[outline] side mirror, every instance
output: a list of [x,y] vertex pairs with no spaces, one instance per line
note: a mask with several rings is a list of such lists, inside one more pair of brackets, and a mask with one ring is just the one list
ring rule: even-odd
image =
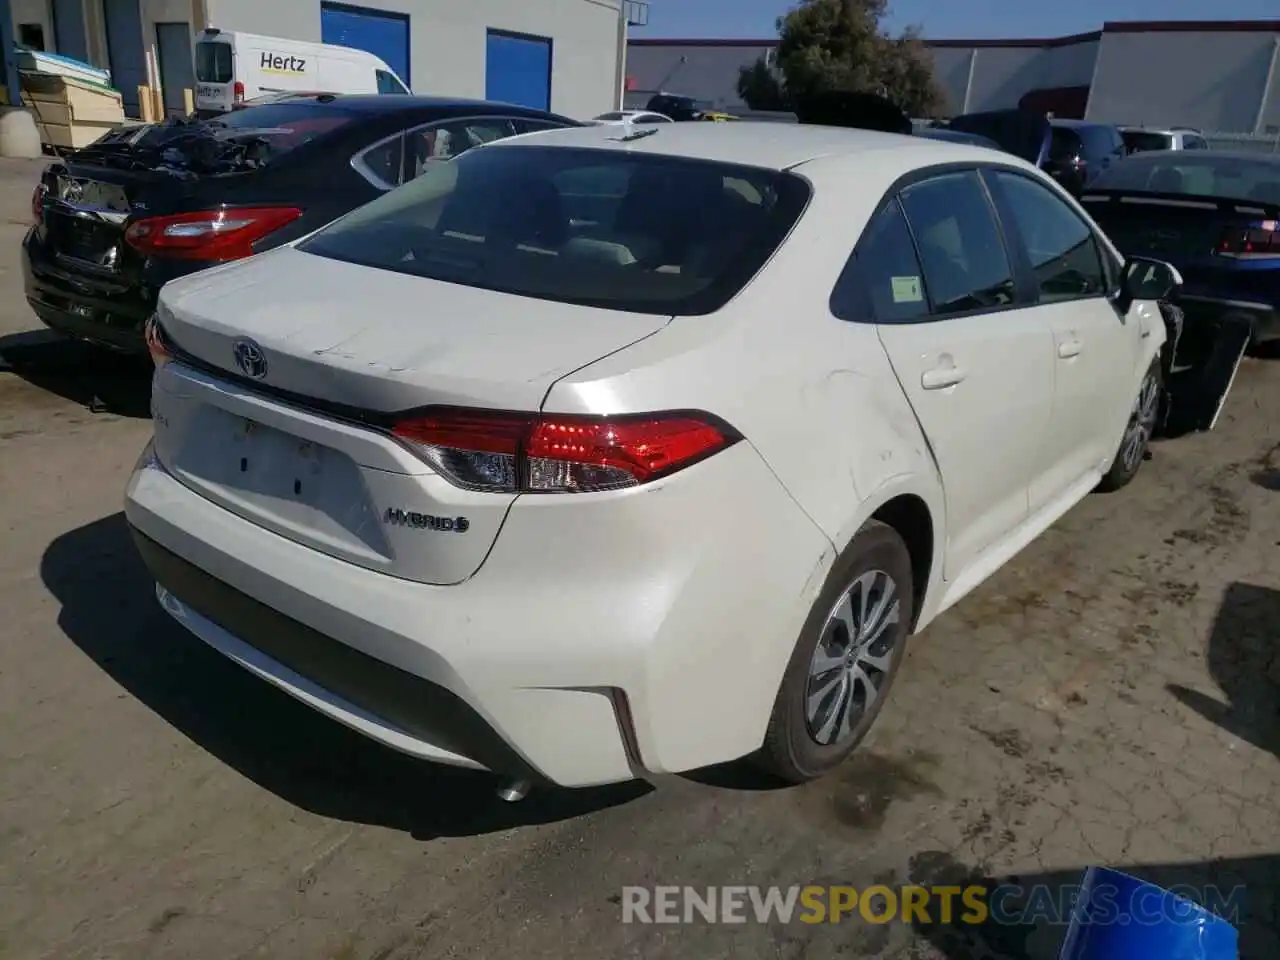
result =
[[1139,257],[1130,257],[1124,267],[1117,305],[1125,312],[1136,300],[1159,300],[1171,298],[1180,290],[1183,280],[1179,272],[1170,264],[1163,261]]

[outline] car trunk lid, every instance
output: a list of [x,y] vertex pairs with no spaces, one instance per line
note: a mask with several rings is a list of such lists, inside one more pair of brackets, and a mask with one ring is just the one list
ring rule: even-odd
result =
[[1219,245],[1239,232],[1242,237],[1249,231],[1270,224],[1280,221],[1280,205],[1251,200],[1235,200],[1180,193],[1091,190],[1081,197],[1081,203],[1123,254],[1168,260],[1184,270],[1184,280],[1190,285],[1195,282],[1184,269],[1217,269],[1237,266],[1234,259],[1219,255]]
[[549,302],[347,264],[284,247],[248,261],[174,281],[163,290],[159,314],[178,363],[165,363],[157,380],[157,453],[168,468],[186,485],[231,511],[298,543],[394,576],[434,584],[459,583],[480,568],[516,494],[468,491],[447,480],[390,434],[401,413],[439,406],[537,412],[553,383],[575,370],[648,336],[665,326],[670,318]]

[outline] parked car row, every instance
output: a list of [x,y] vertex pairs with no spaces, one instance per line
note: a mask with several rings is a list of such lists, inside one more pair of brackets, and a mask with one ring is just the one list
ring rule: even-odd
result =
[[44,323],[68,334],[124,351],[144,353],[143,324],[155,309],[158,290],[175,278],[289,243],[419,175],[426,165],[458,155],[478,143],[550,127],[577,125],[568,118],[512,105],[412,97],[309,95],[293,93],[254,108],[226,113],[213,122],[175,121],[152,127],[121,130],[47,167],[33,197],[34,226],[23,242],[26,300]]
[[862,741],[888,696],[909,637],[960,600],[1092,490],[1123,488],[1140,470],[1158,420],[1172,327],[1161,307],[1183,284],[1179,269],[1149,255],[1125,255],[1067,189],[1017,153],[834,126],[667,123],[620,129],[497,104],[319,95],[228,113],[218,124],[172,124],[102,143],[50,166],[37,192],[25,252],[28,298],[47,324],[128,350],[142,339],[154,362],[153,436],[126,489],[126,515],[163,607],[186,628],[248,670],[337,721],[409,755],[512,777],[511,798],[535,781],[574,787],[682,771],[750,755],[780,778],[800,782],[832,770]]

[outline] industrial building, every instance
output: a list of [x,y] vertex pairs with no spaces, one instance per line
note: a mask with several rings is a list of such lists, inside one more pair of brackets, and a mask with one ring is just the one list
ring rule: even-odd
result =
[[[1264,21],[1108,22],[1099,31],[1061,38],[1001,40],[928,40],[927,44],[948,115],[1026,105],[1053,112],[1058,116],[1157,126],[1179,124],[1228,134],[1280,134],[1280,20]],[[639,38],[629,40],[626,83],[628,100],[642,101],[649,91],[661,89],[692,96],[724,111],[743,107],[735,88],[740,68],[773,56],[777,40],[670,40]]]
[[[195,35],[208,24],[226,30],[346,45],[367,50],[384,59],[416,93],[486,99],[497,89],[523,103],[577,117],[589,117],[616,107],[622,91],[626,28],[623,6],[634,16],[640,4],[606,0],[363,0],[359,5],[314,0],[7,0],[15,41],[82,60],[111,71],[113,85],[122,92],[127,112],[137,111],[137,86],[158,81],[170,111],[182,110],[183,89],[194,85],[192,50]],[[158,64],[159,78],[148,77],[148,61]]]

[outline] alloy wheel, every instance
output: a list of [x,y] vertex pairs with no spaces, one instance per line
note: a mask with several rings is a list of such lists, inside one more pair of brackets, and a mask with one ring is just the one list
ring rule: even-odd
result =
[[1136,469],[1144,454],[1155,426],[1160,400],[1160,383],[1154,372],[1148,372],[1144,379],[1135,402],[1121,447],[1121,457],[1126,471],[1132,471]]
[[808,733],[821,746],[836,746],[854,735],[862,718],[872,710],[891,668],[895,644],[900,641],[901,631],[894,629],[901,619],[901,603],[896,582],[888,573],[877,569],[862,573],[841,596],[826,618],[811,660],[805,694],[805,710]]

